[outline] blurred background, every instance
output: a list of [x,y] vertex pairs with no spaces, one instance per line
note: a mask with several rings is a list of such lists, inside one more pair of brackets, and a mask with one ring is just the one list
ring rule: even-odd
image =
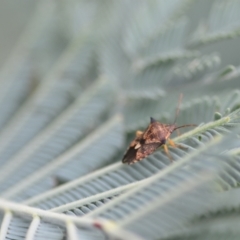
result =
[[[1,65],[2,65],[11,52],[12,49],[19,39],[24,30],[26,29],[28,22],[34,14],[37,3],[29,0],[24,0],[20,2],[16,2],[11,0],[9,1],[1,1],[0,6],[0,30],[1,28],[0,44],[1,48],[0,61]],[[194,3],[189,10],[189,11],[184,14],[189,18],[188,32],[192,32],[197,27],[199,23],[206,23],[208,17],[211,10],[211,7],[214,2],[213,0],[208,1],[204,0],[202,1],[194,1]],[[238,64],[237,60],[238,58],[234,55],[234,50],[237,45],[238,41],[237,39],[233,39],[230,41],[228,41],[215,46],[216,50],[217,51],[224,54],[224,60],[223,64],[226,64],[232,61],[232,64]],[[77,22],[70,22],[66,15],[62,9],[57,9],[55,13],[59,18],[59,25],[61,21],[65,22],[65,25],[63,25],[62,33],[63,35],[66,30],[68,34],[72,31],[77,32],[77,24],[82,24],[77,21],[77,16],[72,16],[72,18]],[[66,12],[66,5],[73,6],[77,3],[72,1],[67,4],[62,1],[58,1],[57,5],[59,7],[65,7]],[[224,48],[220,48],[221,44],[224,44],[224,47],[229,47],[224,52]],[[66,35],[65,38],[71,37],[71,35]],[[76,14],[77,15],[77,10],[75,8]]]
[[1,48],[0,60],[1,66],[2,66],[4,62],[11,52],[12,49],[19,39],[26,27],[28,22],[32,15],[36,6],[36,3],[32,1],[26,0],[25,0],[21,2],[21,3],[13,1],[1,1],[0,6],[0,22],[1,33],[2,33],[0,37],[0,50]]
[[[229,212],[218,219],[211,211],[226,210],[226,206],[239,207],[239,160],[239,138],[232,134],[239,131],[240,83],[239,58],[240,40],[240,0],[120,0],[64,0],[16,1],[0,1],[0,191],[0,219],[4,230],[1,236],[11,239],[24,239],[29,229],[30,233],[28,239],[39,239],[54,230],[53,239],[77,239],[66,235],[70,228],[65,223],[72,220],[80,236],[86,239],[105,239],[105,235],[95,226],[94,230],[77,225],[69,216],[100,218],[115,221],[117,238],[111,235],[114,231],[106,230],[113,239],[185,239],[186,231],[192,239],[206,239],[207,230],[216,230],[215,240],[223,223],[228,230],[232,222],[240,223],[239,217],[233,218]],[[186,146],[185,150],[170,148],[170,152],[177,164],[173,165],[161,149],[142,161],[130,166],[121,164],[122,157],[137,130],[143,130],[148,126],[150,116],[163,123],[172,124],[180,93],[184,95],[177,124],[197,124],[197,129],[180,129],[185,135],[178,136],[177,141]],[[49,211],[38,215],[43,221],[25,215],[33,210],[25,210],[24,205]],[[51,212],[61,213],[64,219],[60,224],[52,223]],[[233,239],[239,239],[238,227],[233,229]],[[8,200],[20,205],[12,207],[1,199]],[[126,230],[137,235],[128,235],[119,230]],[[7,210],[12,211],[10,219]],[[230,196],[226,190],[232,190]],[[221,191],[223,197],[217,196]]]

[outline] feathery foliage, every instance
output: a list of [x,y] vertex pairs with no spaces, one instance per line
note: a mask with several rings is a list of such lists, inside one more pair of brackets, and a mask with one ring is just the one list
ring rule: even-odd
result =
[[[240,39],[240,0],[201,1],[193,0],[155,0],[111,1],[85,0],[55,1],[41,0],[5,65],[0,70],[0,225],[0,239],[53,239],[89,239],[136,239],[180,240],[185,239],[239,239],[240,175],[240,64],[238,50]],[[131,165],[122,164],[121,159],[137,130],[144,130],[148,126],[150,116],[165,124],[173,124],[179,96],[182,92],[183,99],[177,119],[177,126],[196,123],[196,127],[180,129],[180,133],[174,132],[170,137],[183,148],[169,147],[172,162],[161,147],[141,161]]]

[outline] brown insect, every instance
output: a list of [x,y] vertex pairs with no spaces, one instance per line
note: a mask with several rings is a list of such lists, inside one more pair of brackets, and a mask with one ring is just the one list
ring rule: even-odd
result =
[[123,157],[122,162],[125,163],[132,164],[141,160],[154,152],[158,148],[163,145],[165,151],[169,158],[172,160],[167,147],[166,142],[168,141],[169,145],[174,147],[185,148],[182,146],[174,143],[174,141],[169,138],[172,133],[177,129],[185,127],[195,126],[197,125],[191,124],[179,126],[176,126],[176,122],[179,112],[179,108],[182,97],[182,94],[180,96],[174,122],[173,124],[164,124],[157,121],[151,117],[150,119],[150,123],[147,128],[144,132],[137,130],[135,139],[131,142],[128,149]]

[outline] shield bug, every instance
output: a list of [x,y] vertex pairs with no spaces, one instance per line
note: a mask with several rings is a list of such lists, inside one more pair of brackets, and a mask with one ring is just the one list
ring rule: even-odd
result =
[[150,123],[145,131],[137,131],[135,139],[130,143],[129,147],[123,157],[122,162],[125,163],[132,164],[141,160],[154,152],[158,148],[163,145],[165,151],[169,158],[172,159],[169,153],[168,148],[166,144],[168,142],[171,146],[175,147],[184,148],[183,146],[176,144],[170,139],[170,135],[176,130],[180,128],[195,126],[194,124],[190,124],[178,126],[176,124],[177,117],[179,113],[179,108],[182,97],[182,93],[179,98],[178,106],[176,110],[175,120],[174,120],[173,124],[164,124],[157,121],[151,117],[150,119]]

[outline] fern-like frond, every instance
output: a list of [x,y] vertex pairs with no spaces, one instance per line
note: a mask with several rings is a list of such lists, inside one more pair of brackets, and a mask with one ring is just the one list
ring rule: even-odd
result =
[[[44,72],[36,72],[36,64],[39,65],[45,61],[49,61],[48,66],[52,65],[55,59],[50,60],[46,55],[44,59],[40,59],[40,54],[36,54],[38,47],[42,40],[41,35],[49,35],[49,39],[54,35],[50,33],[52,28],[54,26],[54,4],[44,1],[40,1],[29,23],[24,31],[15,47],[14,47],[10,56],[5,62],[0,71],[0,110],[1,114],[0,119],[0,129],[3,130],[3,128],[16,111],[32,92],[35,84],[36,86],[38,82],[33,82]],[[33,58],[37,61],[36,62],[32,60]],[[49,24],[51,21],[53,24]]]
[[[156,27],[162,29],[153,35],[151,33],[154,29],[149,29],[143,26],[135,27],[141,22],[141,18],[137,20],[132,18],[133,23],[130,23],[126,31],[128,33],[118,33],[119,35],[115,36],[106,42],[103,47],[100,56],[100,67],[101,71],[112,79],[116,79],[120,83],[124,90],[124,95],[140,98],[143,97],[155,96],[163,93],[161,83],[168,77],[174,62],[180,59],[196,57],[196,51],[187,51],[184,47],[185,30],[187,21],[185,19],[177,20],[172,22],[170,20],[173,17],[169,16],[167,22],[170,21],[171,23],[167,27],[159,26],[159,22]],[[149,17],[150,24],[153,24],[152,19],[161,17],[161,14],[157,13],[155,9],[161,9],[161,6],[166,4],[169,8],[174,14],[175,10],[180,11],[181,5],[185,5],[187,1],[175,1],[163,2],[151,2],[152,5],[142,9],[141,6],[135,10],[138,14],[138,11],[146,13]],[[133,50],[134,47],[138,54],[129,51]],[[149,5],[143,2],[142,1],[143,6]],[[140,29],[144,27],[144,34]],[[144,35],[144,37],[136,37],[139,35]],[[152,14],[148,8],[150,6]],[[134,39],[130,37],[134,35]]]
[[[63,199],[70,195],[77,200],[81,198],[86,197],[103,192],[107,190],[115,188],[137,181],[142,180],[149,177],[170,164],[168,157],[160,151],[158,151],[137,164],[129,166],[118,163],[114,164],[90,174],[71,183],[57,189],[53,190],[46,194],[40,195],[25,202],[28,204],[46,209],[50,206],[55,207],[61,205],[60,201],[64,201]],[[188,148],[188,151],[196,151],[198,147],[203,146],[209,142],[215,135],[223,135],[229,132],[228,128],[232,128],[239,125],[240,119],[239,114],[240,110],[237,110],[228,116],[224,117],[217,121],[208,123],[198,127],[195,129],[186,133],[175,139],[178,143],[179,142],[184,146]],[[176,160],[181,158],[187,153],[181,149],[171,149],[171,154]],[[229,184],[233,186],[236,184],[236,180],[234,183],[230,182]],[[76,191],[77,190],[79,196],[74,196]],[[97,188],[96,186],[102,186]]]
[[200,223],[198,227],[190,228],[189,230],[173,232],[169,237],[165,238],[162,239],[166,240],[186,240],[184,239],[193,240],[225,240],[223,239],[235,240],[239,239],[240,235],[239,227],[240,221],[239,217],[235,216],[230,216],[225,218],[212,221],[206,221],[205,223],[201,224]]
[[[17,182],[25,178],[57,157],[79,141],[91,131],[95,129],[99,123],[106,119],[106,115],[111,108],[115,98],[113,88],[115,86],[105,79],[101,79],[93,84],[91,88],[82,95],[71,105],[37,137],[19,153],[9,160],[5,167],[2,167],[1,179],[0,181],[3,185],[0,184],[1,191],[5,190],[12,186]],[[12,176],[13,172],[15,180],[12,182]],[[25,163],[29,164],[27,168]]]
[[[184,17],[176,22],[172,23],[172,25],[165,29],[153,38],[142,46],[142,48],[138,50],[138,54],[135,58],[133,65],[138,71],[142,70],[149,66],[155,65],[161,62],[165,62],[169,59],[170,60],[174,60],[174,54],[178,58],[185,53],[184,44],[184,40],[186,33],[185,34],[186,29],[187,21]],[[169,41],[170,38],[173,41]]]
[[190,47],[194,47],[211,42],[219,41],[223,39],[232,38],[240,34],[240,18],[238,10],[239,10],[240,4],[239,0],[232,0],[228,1],[222,0],[221,1],[217,1],[213,4],[211,13],[207,22],[200,25],[189,43]]
[[89,67],[91,58],[93,53],[93,45],[85,41],[87,39],[83,39],[78,44],[74,41],[65,51],[53,70],[46,77],[42,82],[36,91],[20,109],[13,119],[6,127],[0,136],[0,160],[1,164],[5,163],[8,159],[18,152],[22,148],[35,136],[42,130],[57,116],[70,104],[74,101],[77,96],[82,92],[86,85],[82,79],[84,75]]
[[221,61],[219,54],[215,53],[212,53],[212,54],[200,56],[190,60],[186,61],[182,61],[174,66],[171,77],[166,84],[169,86],[176,85],[181,86],[181,84],[188,83],[193,83],[194,81],[198,81],[208,74],[210,73],[218,67]]
[[111,221],[91,219],[92,218],[82,219],[76,217],[64,215],[32,208],[6,201],[0,199],[0,215],[2,216],[2,220],[0,236],[1,239],[17,239],[22,240],[27,239],[41,239],[45,238],[55,240],[66,238],[70,240],[83,239],[106,239],[106,237],[110,239],[123,239],[141,240],[141,238],[131,233],[119,228]]
[[[142,184],[113,201],[94,211],[89,215],[119,221],[119,224],[137,233],[141,236],[148,236],[152,239],[165,236],[167,233],[177,229],[183,225],[199,212],[203,212],[208,208],[210,204],[214,204],[214,199],[212,195],[214,191],[209,189],[211,185],[208,181],[214,177],[215,178],[223,172],[228,171],[230,165],[235,166],[228,158],[217,154],[218,149],[228,144],[235,144],[236,139],[231,135],[224,138],[219,142],[218,138],[212,140],[207,147],[203,147],[182,159],[175,166],[174,164],[147,180]],[[220,163],[225,167],[221,172],[215,164]],[[208,154],[210,148],[212,153],[210,157]]]
[[[199,239],[240,239],[239,224],[240,149],[239,145],[240,111],[240,71],[237,48],[239,39],[221,42],[220,40],[238,36],[240,32],[240,0],[218,0],[212,6],[212,1],[172,0],[123,0],[119,1],[103,0],[80,1],[76,0],[50,2],[46,0],[41,0],[37,13],[29,24],[11,57],[2,70],[0,86],[0,197],[22,203],[18,204],[0,199],[0,240],[43,239],[131,240],[156,239],[162,240]],[[171,138],[179,147],[168,146],[172,162],[162,147],[137,163],[130,165],[123,164],[121,160],[130,142],[134,139],[137,130],[145,130],[151,117],[162,123],[180,125],[195,124],[193,128],[181,128],[171,134]],[[29,92],[31,76],[39,78],[37,86]],[[200,18],[204,18],[203,25],[197,29]],[[181,93],[183,97],[181,105],[178,98]],[[11,20],[17,18],[11,13]],[[193,35],[188,33],[197,30]]]
[[[38,166],[37,175],[33,168],[29,177],[26,173],[16,176],[20,182],[11,187],[11,189],[1,193],[4,198],[10,198],[16,201],[21,201],[54,188],[53,180],[54,176],[70,181],[87,174],[111,162],[111,159],[123,145],[122,124],[121,118],[119,116],[115,116],[88,136],[58,158],[52,160],[52,163],[45,167],[39,168]],[[7,180],[4,181],[4,186],[6,186]],[[27,169],[31,169],[29,165]],[[21,182],[20,179],[24,179]]]
[[[215,218],[219,216],[226,216],[230,214],[235,214],[239,212],[240,202],[240,192],[239,188],[235,188],[228,191],[221,192],[218,194],[216,196],[213,204],[209,205],[208,209],[199,216],[196,216],[194,223],[194,224],[203,221],[204,219],[208,219]],[[232,163],[234,163],[236,168],[238,168],[238,164],[239,160],[237,160]],[[239,155],[235,157],[239,159]]]
[[[172,0],[167,2],[165,1],[153,1],[149,4],[143,1],[139,4],[134,13],[130,23],[129,24],[124,33],[124,38],[123,45],[126,53],[131,59],[135,58],[144,47],[149,46],[153,39],[157,39],[157,35],[172,21],[178,17],[184,12],[183,10],[190,1],[182,0]],[[180,41],[177,38],[176,41]]]
[[121,187],[109,190],[102,193],[98,194],[76,201],[54,208],[53,207],[50,211],[62,213],[70,215],[83,216],[102,206],[107,203],[111,201],[125,192],[139,185],[139,181],[131,184],[125,185]]

